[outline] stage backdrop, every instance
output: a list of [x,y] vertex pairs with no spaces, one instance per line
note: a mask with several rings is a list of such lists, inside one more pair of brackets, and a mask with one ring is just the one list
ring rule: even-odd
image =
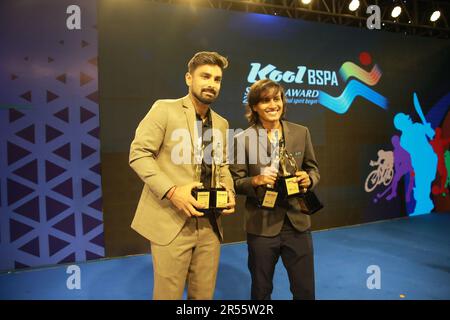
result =
[[[199,50],[218,51],[229,58],[230,68],[225,72],[221,95],[212,108],[228,119],[232,128],[247,128],[243,106],[248,88],[256,80],[268,77],[284,84],[289,102],[287,119],[310,127],[322,177],[317,192],[326,208],[313,217],[313,229],[324,229],[416,214],[428,204],[425,194],[436,211],[450,210],[447,171],[450,166],[449,135],[449,41],[301,21],[264,15],[151,3],[144,0],[116,1],[53,1],[9,0],[0,2],[0,237],[0,270],[86,260],[109,256],[148,252],[150,244],[129,228],[143,184],[128,166],[128,150],[137,125],[156,99],[181,97],[187,93],[184,77],[187,61]],[[246,240],[243,230],[243,198],[238,198],[237,214],[224,218],[225,242]],[[393,119],[400,112],[410,115],[417,129],[401,132],[394,127]],[[426,127],[419,124],[425,120],[437,134],[431,144],[425,139]],[[420,178],[434,183],[426,190],[416,190],[418,169]],[[416,143],[407,150],[397,147],[400,136]],[[430,169],[419,171],[417,158]],[[413,97],[415,91],[421,107],[416,109]],[[75,12],[79,12],[80,28],[73,28],[77,23]]]
[[[96,3],[89,0],[71,1],[61,0],[55,1],[9,0],[0,2],[0,213],[0,270],[83,261],[103,257],[104,253],[99,129],[98,94]],[[69,29],[77,25],[76,12],[81,14],[80,29]]]
[[[313,229],[321,229],[368,222],[405,216],[414,212],[413,191],[409,190],[407,203],[405,192],[414,176],[413,170],[394,175],[394,148],[390,138],[401,133],[393,126],[393,118],[399,112],[409,114],[415,123],[420,121],[413,104],[413,92],[417,94],[424,113],[433,128],[442,127],[446,137],[450,137],[448,116],[450,84],[448,76],[450,49],[449,41],[303,21],[272,16],[133,1],[121,2],[99,1],[99,64],[102,153],[106,253],[114,255],[148,250],[148,242],[133,232],[129,227],[143,184],[129,168],[127,162],[129,147],[137,126],[155,100],[181,97],[187,93],[184,77],[187,62],[197,50],[217,51],[228,57],[230,64],[224,75],[220,97],[212,108],[229,120],[231,128],[247,128],[243,105],[247,89],[254,81],[266,77],[279,81],[286,89],[289,102],[287,120],[309,126],[320,167],[321,179],[317,191],[326,208],[313,217]],[[242,199],[240,198],[236,215],[224,218],[226,242],[244,240]],[[449,209],[449,196],[445,191],[435,195],[430,193],[437,210]],[[394,180],[398,182],[394,192],[384,190],[392,186]],[[377,162],[379,153],[382,159],[371,167],[370,162]]]

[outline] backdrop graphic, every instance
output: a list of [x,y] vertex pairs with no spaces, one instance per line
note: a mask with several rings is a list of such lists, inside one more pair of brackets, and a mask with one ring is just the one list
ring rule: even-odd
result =
[[[450,81],[448,77],[450,46],[449,41],[303,21],[272,16],[154,3],[142,0],[116,1],[49,1],[12,0],[0,2],[0,39],[5,45],[0,48],[0,269],[5,269],[93,259],[108,256],[148,252],[148,243],[129,228],[143,184],[128,166],[129,147],[137,125],[155,100],[181,97],[187,93],[184,77],[187,62],[197,50],[217,51],[228,57],[231,66],[225,72],[220,97],[212,108],[229,120],[231,128],[247,128],[243,105],[249,86],[256,80],[267,77],[278,81],[285,87],[289,104],[287,119],[310,127],[322,177],[317,192],[326,207],[313,217],[313,229],[321,229],[405,216],[416,210],[416,172],[411,150],[402,143],[402,133],[394,124],[395,116],[402,113],[410,116],[412,124],[429,122],[433,132],[424,137],[436,156],[436,175],[427,174],[434,211],[450,210],[448,187],[450,120],[449,112]],[[243,202],[239,198],[237,214],[224,220],[226,242],[244,240],[243,223]],[[67,7],[74,4],[81,8],[81,30],[67,30]],[[414,107],[413,93],[417,93],[425,122]],[[100,133],[101,137],[102,177],[100,170]]]
[[[21,1],[2,1],[0,5],[0,38],[2,45],[0,51],[0,233],[0,270],[96,259],[104,256],[101,179],[100,174],[97,56],[96,1]],[[66,20],[70,15],[66,13],[67,7],[76,3],[82,11],[81,30],[68,30]]]
[[[443,139],[450,136],[447,120],[449,104],[442,100],[450,91],[450,81],[446,72],[450,67],[450,43],[446,40],[407,36],[402,34],[317,23],[265,15],[135,1],[129,1],[125,4],[99,1],[99,14],[100,64],[102,141],[103,165],[109,168],[108,175],[126,185],[127,192],[120,194],[117,184],[104,184],[105,211],[107,218],[125,225],[131,221],[143,183],[126,166],[128,149],[137,125],[155,100],[182,97],[187,91],[184,76],[187,62],[195,52],[202,50],[217,51],[228,57],[230,64],[224,75],[220,97],[212,107],[229,121],[231,128],[247,128],[244,105],[249,86],[258,79],[269,78],[280,82],[285,88],[289,104],[287,114],[288,120],[309,126],[321,173],[321,181],[316,191],[326,207],[312,218],[313,230],[406,216],[414,211],[415,206],[413,172],[396,179],[397,197],[388,193],[374,202],[374,197],[390,187],[394,177],[384,177],[371,193],[365,190],[366,179],[374,168],[369,165],[370,161],[376,161],[378,150],[393,151],[392,137],[401,135],[392,122],[397,113],[409,114],[414,123],[420,120],[414,109],[413,92],[417,93],[425,116],[434,129],[441,127]],[[242,199],[238,199],[238,209],[235,216],[224,219],[226,242],[244,240]],[[139,236],[108,223],[111,233],[106,239],[109,248],[119,247],[113,236],[113,229],[126,236],[134,252]],[[435,211],[450,210],[448,194],[429,194]],[[393,175],[396,168],[386,172]],[[405,193],[410,195],[407,203]]]
[[443,138],[450,135],[449,128],[450,116],[449,118],[450,94],[448,94],[432,107],[425,117],[417,95],[414,93],[413,100],[414,108],[410,109],[411,114],[415,114],[419,121],[413,122],[414,116],[399,112],[393,118],[393,125],[399,132],[391,136],[391,142],[394,149],[390,151],[380,149],[377,153],[378,157],[377,161],[370,161],[370,166],[377,166],[374,170],[370,172],[365,181],[365,192],[372,192],[379,186],[385,186],[384,190],[379,191],[373,199],[374,204],[384,197],[387,202],[397,197],[398,184],[403,178],[405,186],[404,196],[406,203],[406,212],[410,215],[417,215],[428,214],[437,206],[433,202],[434,198],[444,198],[448,205],[449,199],[448,178],[449,164],[445,162],[445,156],[450,146],[450,138]]

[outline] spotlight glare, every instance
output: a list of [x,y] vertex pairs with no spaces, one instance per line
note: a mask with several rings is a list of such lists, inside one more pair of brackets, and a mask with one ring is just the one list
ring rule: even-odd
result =
[[302,0],[302,3],[306,5],[310,4],[312,0]]
[[437,11],[434,11],[430,18],[430,21],[433,22],[437,21],[440,17],[441,14],[439,10],[435,10]]
[[396,18],[401,14],[402,10],[400,6],[395,6],[397,7],[394,7],[391,13],[391,16],[394,18]]
[[352,0],[349,4],[349,10],[351,11],[355,11],[359,8],[360,4],[360,1],[358,0]]

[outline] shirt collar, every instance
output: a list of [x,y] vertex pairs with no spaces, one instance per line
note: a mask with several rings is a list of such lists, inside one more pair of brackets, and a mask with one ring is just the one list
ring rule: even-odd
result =
[[[204,125],[211,126],[211,111],[209,107],[206,114],[206,119],[204,123],[202,124]],[[203,122],[201,117],[197,112],[196,115],[196,119]]]

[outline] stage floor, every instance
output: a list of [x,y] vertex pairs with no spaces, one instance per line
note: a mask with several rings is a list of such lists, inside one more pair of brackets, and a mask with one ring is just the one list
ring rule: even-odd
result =
[[[316,299],[450,299],[450,213],[434,213],[432,214],[314,232]],[[153,274],[151,255],[138,255],[111,259],[106,259],[77,264],[81,269],[80,289],[68,289],[67,280],[71,275],[67,273],[68,265],[62,265],[0,274],[0,299],[152,299]],[[215,299],[248,299],[250,295],[250,276],[247,266],[247,248],[246,243],[223,244],[215,295]],[[272,299],[291,299],[287,274],[280,260],[275,273]],[[372,273],[367,273],[368,266],[378,266],[380,270],[380,289],[368,289],[367,282]]]

